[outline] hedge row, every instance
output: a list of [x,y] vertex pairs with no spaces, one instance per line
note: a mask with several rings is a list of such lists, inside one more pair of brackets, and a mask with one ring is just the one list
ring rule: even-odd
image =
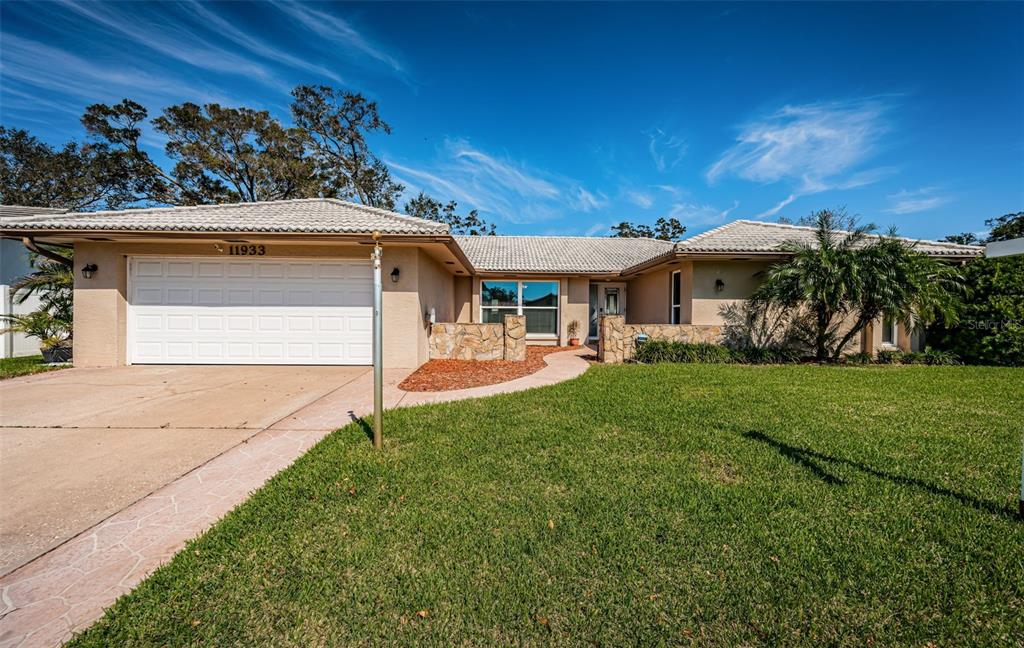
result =
[[[689,343],[655,340],[650,340],[637,346],[635,356],[637,362],[648,364],[661,363],[763,364],[785,364],[801,362],[804,358],[799,352],[788,348],[761,348],[733,349],[720,345],[704,343]],[[905,352],[893,350],[879,351],[875,358],[866,353],[847,354],[843,360],[849,364],[894,364],[955,365],[960,364],[959,359],[952,353],[928,348],[921,352]]]
[[780,364],[797,362],[801,360],[800,354],[790,349],[779,348],[747,349],[732,349],[719,345],[704,343],[689,343],[655,340],[651,340],[638,345],[634,359],[642,363],[720,363],[757,364]]

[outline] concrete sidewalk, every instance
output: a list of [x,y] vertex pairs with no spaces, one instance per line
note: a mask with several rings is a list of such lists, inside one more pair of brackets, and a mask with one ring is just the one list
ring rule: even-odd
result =
[[[292,413],[286,415],[272,425],[26,565],[0,579],[0,648],[58,645],[94,622],[120,595],[128,592],[160,565],[168,561],[190,539],[196,537],[327,434],[361,416],[372,412],[372,372],[366,372]],[[410,372],[385,372],[385,403],[388,408],[479,397],[550,385],[581,375],[590,365],[583,357],[593,351],[583,346],[579,349],[547,355],[547,366],[535,374],[500,384],[448,392],[403,392],[396,387]]]

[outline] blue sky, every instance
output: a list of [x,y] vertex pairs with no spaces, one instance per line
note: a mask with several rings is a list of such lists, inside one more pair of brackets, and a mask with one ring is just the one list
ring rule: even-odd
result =
[[[394,132],[371,143],[405,185],[479,210],[506,234],[602,234],[621,219],[649,223],[661,216],[676,216],[695,233],[736,218],[799,218],[818,208],[843,206],[867,220],[917,238],[984,229],[984,219],[1024,208],[1024,4],[455,4],[38,3],[6,2],[0,5],[0,119],[55,144],[83,135],[78,119],[86,104],[134,98],[156,114],[165,106],[187,100],[264,108],[286,117],[289,90],[298,83],[324,83],[357,90],[376,100]],[[159,151],[161,140],[150,132],[145,142]]]

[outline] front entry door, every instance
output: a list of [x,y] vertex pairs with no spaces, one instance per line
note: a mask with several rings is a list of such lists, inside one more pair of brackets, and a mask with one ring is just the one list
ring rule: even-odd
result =
[[624,283],[596,282],[590,284],[590,318],[589,337],[597,339],[599,318],[603,315],[624,315],[626,308],[626,287]]

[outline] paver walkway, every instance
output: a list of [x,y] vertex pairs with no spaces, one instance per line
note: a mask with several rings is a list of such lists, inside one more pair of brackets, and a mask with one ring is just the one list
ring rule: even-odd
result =
[[[372,411],[372,372],[326,395],[77,536],[53,550],[0,579],[0,648],[58,645],[93,623],[120,595],[128,592],[160,565],[168,561],[190,539],[197,536],[335,428]],[[547,367],[531,375],[505,383],[449,392],[403,392],[396,387],[409,372],[387,372],[384,396],[386,408],[487,396],[554,384],[580,375],[590,366],[583,356],[593,352],[583,346],[579,349],[546,356]]]

